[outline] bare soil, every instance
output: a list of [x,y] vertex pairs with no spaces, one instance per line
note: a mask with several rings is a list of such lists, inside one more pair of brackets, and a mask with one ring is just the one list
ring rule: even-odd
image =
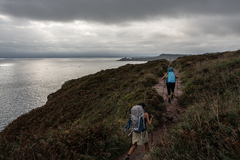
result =
[[[147,134],[149,135],[149,147],[153,147],[157,141],[161,140],[166,132],[172,127],[181,121],[181,119],[184,115],[185,111],[181,106],[179,102],[179,97],[183,92],[183,87],[184,87],[181,83],[180,79],[177,79],[176,81],[173,100],[171,100],[171,103],[168,103],[167,94],[167,88],[165,82],[161,79],[163,78],[159,78],[159,83],[152,87],[155,88],[159,95],[163,96],[165,105],[166,105],[166,111],[162,114],[163,116],[163,123],[159,126],[154,128],[154,131],[152,135],[151,133]],[[139,160],[144,159],[144,155],[145,149],[144,145],[140,145],[142,146],[138,146],[136,150],[131,154],[130,159],[131,160]],[[118,157],[116,160],[123,160],[125,156],[126,156],[130,148],[127,148],[129,149],[125,151],[125,153]],[[174,68],[175,74],[179,76],[178,70]],[[151,136],[153,135],[153,139]]]

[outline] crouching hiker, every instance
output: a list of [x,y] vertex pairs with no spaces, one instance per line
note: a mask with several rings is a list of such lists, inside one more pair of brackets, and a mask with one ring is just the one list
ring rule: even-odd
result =
[[153,117],[152,114],[150,119],[148,113],[144,111],[145,105],[144,103],[141,103],[137,105],[132,107],[131,112],[131,117],[130,117],[128,125],[127,124],[125,132],[131,127],[132,130],[130,134],[129,135],[132,133],[132,146],[129,151],[127,155],[124,159],[125,160],[129,160],[130,156],[134,151],[137,147],[139,145],[145,145],[145,151],[146,153],[149,149],[148,138],[148,134],[146,125],[146,121],[148,125],[151,126]]

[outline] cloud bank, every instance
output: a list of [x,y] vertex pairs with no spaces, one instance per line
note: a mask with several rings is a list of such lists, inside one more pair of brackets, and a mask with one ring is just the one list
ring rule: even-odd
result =
[[0,56],[13,55],[45,55],[47,54],[56,55],[156,55],[163,53],[196,53],[213,52],[239,49],[240,21],[239,0],[201,0],[197,1],[189,0],[180,0],[176,1],[170,0],[86,0],[16,0],[0,0]]
[[68,1],[60,0],[10,0],[12,1],[6,0],[0,2],[1,12],[15,17],[24,18],[35,20],[48,21],[60,21],[62,22],[78,20],[91,21],[105,23],[116,23],[136,21],[149,20],[160,17],[168,18],[173,17],[191,16],[206,15],[206,16],[210,15],[214,16],[221,15],[230,16],[234,15],[239,14],[239,10],[240,2],[239,0],[201,0],[197,1],[189,0],[180,0],[176,1],[170,0],[102,0],[66,0]]

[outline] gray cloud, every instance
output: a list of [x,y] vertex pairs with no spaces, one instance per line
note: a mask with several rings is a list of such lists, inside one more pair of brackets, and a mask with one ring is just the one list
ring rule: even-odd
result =
[[28,56],[32,57],[36,55],[39,57],[57,56],[96,55],[153,55],[158,55],[161,53],[197,53],[214,52],[239,49],[240,33],[240,12],[239,8],[240,4],[239,0],[172,0],[0,0],[0,57],[13,56]]
[[200,0],[196,1],[190,0],[175,0],[177,1],[169,0],[118,0],[51,0],[2,0],[0,3],[0,11],[4,14],[10,15],[15,17],[31,19],[35,20],[52,21],[59,21],[63,22],[76,20],[93,21],[104,23],[119,23],[131,21],[140,21],[148,19],[150,20],[155,18],[162,17],[175,17],[203,15],[232,15],[239,14],[240,0]]

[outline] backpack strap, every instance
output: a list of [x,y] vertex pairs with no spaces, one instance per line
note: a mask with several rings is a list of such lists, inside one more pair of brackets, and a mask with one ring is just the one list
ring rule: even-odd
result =
[[130,117],[128,123],[125,127],[126,129],[125,128],[124,133],[130,128],[131,124],[131,119]]

